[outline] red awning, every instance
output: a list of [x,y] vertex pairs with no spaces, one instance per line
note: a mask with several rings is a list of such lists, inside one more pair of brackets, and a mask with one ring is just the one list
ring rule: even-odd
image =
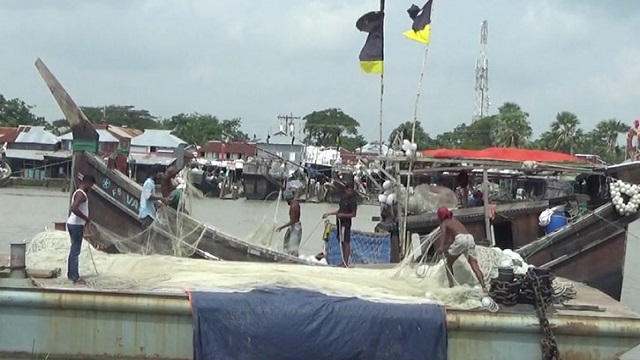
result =
[[587,161],[568,154],[541,150],[531,150],[515,148],[507,148],[492,147],[480,150],[456,149],[447,149],[425,150],[421,153],[427,157],[442,159],[479,160],[510,161],[522,162],[527,161],[532,161],[546,163],[562,163],[566,162],[579,163],[587,163]]

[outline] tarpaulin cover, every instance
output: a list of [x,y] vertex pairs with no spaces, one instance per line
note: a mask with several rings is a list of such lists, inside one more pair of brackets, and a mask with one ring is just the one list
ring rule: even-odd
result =
[[578,163],[588,163],[584,160],[567,154],[549,151],[539,150],[532,150],[513,148],[490,147],[482,150],[454,149],[446,149],[426,150],[422,151],[423,156],[442,159],[461,159],[511,161],[530,161],[552,163],[561,163],[565,162]]
[[447,358],[447,336],[445,308],[434,304],[407,304],[370,302],[356,298],[336,297],[300,289],[271,288],[232,293],[190,291],[190,296],[194,325],[194,360],[236,359],[251,360],[300,360],[329,359],[334,360],[423,359],[438,360]]

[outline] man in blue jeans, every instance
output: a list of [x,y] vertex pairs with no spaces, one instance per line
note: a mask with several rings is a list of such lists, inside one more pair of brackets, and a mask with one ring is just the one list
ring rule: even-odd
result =
[[84,228],[90,225],[89,212],[89,205],[88,194],[95,183],[95,178],[91,175],[85,175],[82,180],[77,189],[72,195],[71,200],[70,214],[66,223],[68,231],[70,235],[71,243],[70,251],[68,259],[68,268],[67,277],[75,284],[84,286],[85,282],[79,275],[79,269],[78,258],[80,254],[83,238]]

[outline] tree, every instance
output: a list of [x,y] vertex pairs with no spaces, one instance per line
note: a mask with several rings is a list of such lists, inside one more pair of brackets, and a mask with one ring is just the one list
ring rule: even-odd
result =
[[[415,130],[414,141],[417,145],[418,149],[426,149],[430,148],[434,146],[434,142],[424,130],[420,122],[418,120],[416,123]],[[389,144],[393,144],[393,142],[399,133],[402,139],[412,140],[413,122],[408,121],[401,124],[392,131],[389,137]]]
[[367,144],[367,142],[363,136],[361,135],[357,135],[352,137],[350,136],[341,136],[340,139],[340,143],[341,147],[347,150],[352,151]]
[[210,140],[231,141],[247,141],[249,136],[240,130],[241,126],[241,119],[237,118],[221,121],[214,116],[209,114],[191,113],[193,114],[178,114],[162,121],[162,127],[166,129],[171,130],[174,135],[190,143],[203,144]]
[[496,126],[492,129],[495,145],[503,147],[514,147],[521,148],[526,146],[533,132],[528,118],[529,114],[523,111],[520,106],[514,103],[507,102],[499,108],[498,118]]
[[332,108],[319,111],[315,111],[302,118],[305,122],[304,131],[306,135],[304,142],[318,146],[335,146],[339,137],[345,135],[352,135],[354,136],[358,134],[357,128],[360,124],[354,119],[340,110],[341,109]]
[[70,131],[69,123],[68,123],[67,119],[59,119],[47,124],[46,129],[47,130],[51,131],[54,135],[59,136],[60,136]]
[[435,142],[437,147],[448,148],[462,148],[467,140],[467,132],[468,128],[466,124],[461,124],[449,132],[445,132],[441,134],[436,137]]
[[584,134],[580,126],[580,122],[576,115],[570,112],[564,111],[557,114],[556,120],[551,124],[550,131],[544,134],[544,139],[549,149],[564,152],[573,155],[583,139]]
[[477,120],[467,127],[464,136],[462,147],[469,149],[483,149],[494,145],[493,133],[498,123],[498,115],[492,115]]
[[80,107],[89,120],[93,123],[105,122],[112,125],[119,126],[124,126],[142,130],[147,129],[157,129],[161,126],[156,117],[150,114],[149,110],[137,109],[131,105],[111,105],[104,107]]
[[35,126],[46,126],[47,124],[44,118],[34,115],[31,111],[34,107],[17,98],[11,99],[7,99],[2,95],[0,95],[0,126],[9,127],[16,127],[20,125]]
[[618,163],[624,160],[625,154],[625,149],[617,144],[619,135],[627,132],[628,128],[623,122],[615,119],[606,120],[600,121],[592,131],[587,134],[585,143],[588,144],[585,152],[594,153],[594,152],[602,157],[605,162],[610,163]]

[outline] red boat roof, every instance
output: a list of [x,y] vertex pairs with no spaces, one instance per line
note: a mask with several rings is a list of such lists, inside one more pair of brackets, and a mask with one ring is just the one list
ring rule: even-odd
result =
[[549,151],[539,150],[531,150],[515,148],[509,148],[491,147],[480,150],[456,149],[446,149],[426,150],[422,151],[423,156],[441,159],[481,160],[506,161],[522,162],[527,161],[532,161],[544,163],[588,163],[586,160],[567,154]]

